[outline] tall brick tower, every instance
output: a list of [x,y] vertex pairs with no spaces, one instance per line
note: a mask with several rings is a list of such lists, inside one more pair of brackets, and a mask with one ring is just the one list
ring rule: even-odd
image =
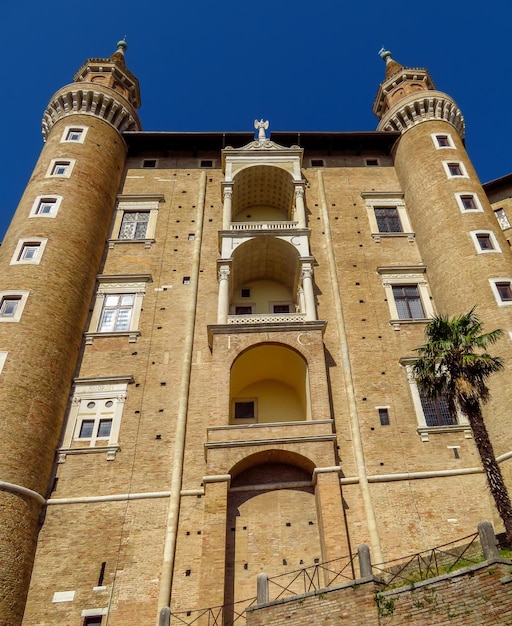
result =
[[[381,83],[374,104],[374,112],[380,120],[377,130],[401,132],[393,153],[396,173],[403,191],[409,217],[423,261],[427,267],[430,287],[437,311],[451,316],[467,312],[476,305],[487,329],[501,328],[506,331],[511,328],[510,298],[508,280],[512,265],[511,247],[503,229],[496,229],[496,219],[489,200],[465,148],[465,127],[462,113],[452,97],[437,90],[427,69],[404,67],[391,58],[391,52],[382,49],[380,54],[386,63],[385,80]],[[498,454],[508,452],[512,441],[509,435],[508,416],[503,404],[512,392],[510,369],[512,361],[512,346],[510,341],[501,341],[498,350],[508,369],[492,380],[492,399],[487,409],[488,423]]]
[[53,96],[44,114],[43,125],[45,145],[0,250],[0,346],[3,368],[0,384],[1,439],[3,447],[0,463],[0,564],[2,582],[0,592],[0,624],[12,626],[21,623],[33,563],[42,506],[45,499],[72,379],[76,366],[89,304],[111,218],[114,201],[122,175],[127,149],[121,132],[141,128],[136,111],[140,104],[138,81],[126,68],[124,57],[125,41],[120,41],[116,52],[109,59],[89,59],[76,74],[73,83],[62,88]]

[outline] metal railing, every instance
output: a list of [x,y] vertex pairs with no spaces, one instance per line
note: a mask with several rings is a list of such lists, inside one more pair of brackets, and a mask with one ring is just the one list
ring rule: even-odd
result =
[[387,588],[399,586],[411,585],[424,580],[452,572],[457,569],[481,562],[485,559],[478,539],[480,534],[476,533],[460,539],[455,542],[447,543],[429,550],[414,554],[405,559],[390,561],[379,564],[372,564],[373,573],[385,582]]

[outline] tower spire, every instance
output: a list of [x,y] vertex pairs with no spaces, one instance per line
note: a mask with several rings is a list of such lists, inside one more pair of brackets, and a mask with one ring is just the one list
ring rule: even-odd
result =
[[386,67],[385,78],[388,79],[399,71],[403,69],[403,66],[392,58],[392,53],[383,46],[382,47],[378,54],[386,63]]

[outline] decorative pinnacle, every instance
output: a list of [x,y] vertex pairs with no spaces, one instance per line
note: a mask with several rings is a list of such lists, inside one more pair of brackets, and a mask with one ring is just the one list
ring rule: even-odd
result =
[[124,55],[124,53],[128,46],[127,47],[126,39],[126,35],[125,35],[122,40],[118,41],[117,44],[117,52],[118,52]]
[[378,54],[383,60],[387,63],[392,60],[392,54],[390,51],[386,50],[384,46],[382,46],[382,47]]

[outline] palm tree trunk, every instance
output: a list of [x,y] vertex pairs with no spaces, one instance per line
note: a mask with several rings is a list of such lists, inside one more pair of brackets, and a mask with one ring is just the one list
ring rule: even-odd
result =
[[499,466],[497,462],[483,417],[479,400],[470,400],[461,400],[460,405],[461,409],[468,419],[487,479],[488,485],[497,509],[506,529],[507,542],[512,544],[512,504]]

